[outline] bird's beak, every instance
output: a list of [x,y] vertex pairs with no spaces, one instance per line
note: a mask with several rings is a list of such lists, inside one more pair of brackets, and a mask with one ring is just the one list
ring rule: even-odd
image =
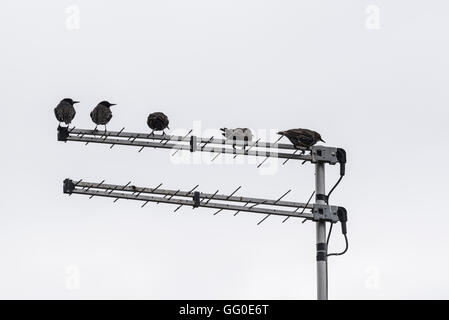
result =
[[79,101],[74,101],[73,104],[77,104],[81,102]]
[[111,102],[110,106],[116,106],[118,104],[112,104]]
[[327,143],[322,139],[320,137],[320,141],[322,141],[323,143]]
[[225,128],[220,128],[221,131],[225,132],[226,131]]
[[284,131],[281,131],[276,134],[283,135],[284,135]]

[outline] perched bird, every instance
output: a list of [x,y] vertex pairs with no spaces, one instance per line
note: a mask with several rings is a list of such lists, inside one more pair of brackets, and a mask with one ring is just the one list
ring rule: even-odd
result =
[[237,141],[244,141],[245,143],[243,147],[244,151],[247,145],[247,142],[252,141],[253,135],[250,129],[248,128],[234,128],[236,129],[221,128],[222,134],[226,139],[233,140],[233,147],[235,150],[236,142]]
[[112,113],[110,107],[116,105],[116,104],[109,103],[108,101],[102,101],[96,106],[90,114],[92,121],[96,124],[95,131],[97,130],[98,125],[104,125],[105,127],[105,133],[106,131],[106,125],[108,124],[112,117]]
[[152,131],[151,134],[153,134],[155,130],[156,131],[163,131],[164,136],[165,134],[165,129],[170,129],[169,126],[169,120],[167,116],[163,113],[161,112],[154,112],[156,113],[152,113],[148,116],[147,123],[147,124]]
[[76,115],[75,107],[74,109],[74,104],[80,103],[78,102],[80,101],[75,101],[69,98],[65,98],[60,102],[54,110],[54,111],[56,118],[59,122],[60,127],[62,122],[64,122],[68,127]]
[[326,142],[321,138],[320,134],[314,131],[306,129],[290,129],[290,130],[278,132],[281,135],[287,137],[296,148],[306,148],[308,149],[319,141]]

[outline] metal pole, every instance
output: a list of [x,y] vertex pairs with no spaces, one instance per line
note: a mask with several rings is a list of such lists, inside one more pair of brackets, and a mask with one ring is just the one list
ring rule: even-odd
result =
[[[328,300],[328,290],[327,267],[327,254],[326,231],[326,222],[316,222],[316,238],[317,260],[317,300]],[[326,204],[326,202],[323,198],[323,195],[325,195],[325,163],[316,163],[315,168],[316,199],[316,204]]]

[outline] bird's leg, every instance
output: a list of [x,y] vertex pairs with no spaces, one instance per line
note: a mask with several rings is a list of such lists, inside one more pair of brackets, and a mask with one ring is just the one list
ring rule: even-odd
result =
[[97,131],[98,124],[97,126],[96,124],[94,131]]
[[154,130],[152,130],[152,133],[151,131],[150,135],[154,135]]
[[107,125],[105,125],[105,131],[104,131],[106,134],[107,130]]

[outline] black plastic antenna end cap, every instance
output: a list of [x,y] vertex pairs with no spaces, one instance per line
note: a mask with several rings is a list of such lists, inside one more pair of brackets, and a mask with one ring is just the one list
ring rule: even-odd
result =
[[72,194],[75,188],[75,185],[71,179],[65,179],[63,183],[63,193],[66,194]]
[[58,141],[66,142],[68,137],[69,137],[69,129],[66,127],[64,127],[58,126],[58,135],[57,137]]

